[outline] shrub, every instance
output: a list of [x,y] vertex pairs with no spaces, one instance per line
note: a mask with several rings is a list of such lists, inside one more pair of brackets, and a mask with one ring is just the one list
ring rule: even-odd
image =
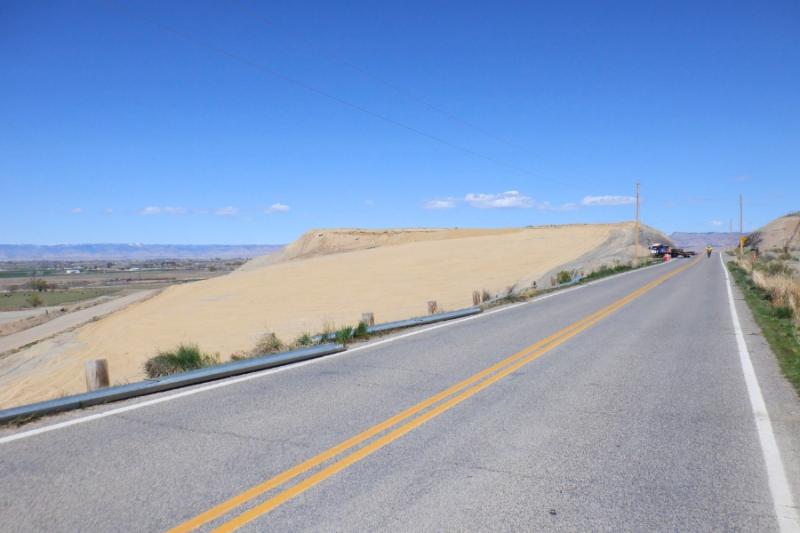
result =
[[358,338],[364,338],[368,336],[368,327],[366,322],[360,321],[357,326],[353,332],[353,337]]
[[42,305],[44,303],[41,297],[37,294],[30,294],[26,299],[27,304],[32,307],[38,307]]
[[274,332],[271,332],[263,335],[259,340],[251,352],[252,356],[266,355],[282,351],[286,348],[283,342],[278,338]]
[[787,264],[781,261],[775,261],[768,263],[766,270],[768,274],[773,275],[790,275],[793,273],[793,269]]
[[48,282],[42,279],[38,278],[34,278],[29,280],[27,284],[30,289],[39,292],[45,292],[49,289],[54,288],[54,285],[49,284]]
[[346,345],[350,340],[353,335],[353,327],[346,326],[339,329],[335,332],[334,339],[335,342]]
[[302,347],[309,346],[313,344],[313,340],[310,334],[304,333],[297,337],[297,338],[294,342],[294,346],[298,347]]
[[162,352],[146,361],[144,368],[145,372],[149,378],[156,378],[177,373],[215,365],[220,363],[220,359],[218,354],[207,354],[201,353],[198,346],[194,344],[182,344],[172,351]]
[[563,270],[557,273],[556,280],[558,284],[569,283],[572,279],[572,273],[568,271]]
[[481,295],[481,301],[484,302],[488,302],[492,298],[491,294],[488,290],[484,289],[483,288]]
[[789,319],[793,317],[793,312],[791,308],[783,306],[781,307],[775,307],[774,312],[775,316],[780,319]]

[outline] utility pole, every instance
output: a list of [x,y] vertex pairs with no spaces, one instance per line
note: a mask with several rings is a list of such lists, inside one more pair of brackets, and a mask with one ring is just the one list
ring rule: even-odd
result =
[[637,267],[639,263],[640,231],[640,184],[637,180],[635,189],[636,193],[635,224],[635,259],[634,263]]
[[740,192],[739,205],[740,217],[739,231],[740,235],[739,236],[739,251],[740,259],[743,258],[743,238],[742,240],[743,232],[743,197]]

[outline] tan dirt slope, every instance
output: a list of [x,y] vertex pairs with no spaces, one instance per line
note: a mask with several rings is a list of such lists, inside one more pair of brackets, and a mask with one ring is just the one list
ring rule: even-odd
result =
[[550,272],[567,263],[589,266],[596,250],[599,260],[630,259],[633,232],[631,223],[598,225],[576,225],[490,230],[463,229],[411,230],[316,230],[307,233],[275,257],[255,260],[231,275],[168,288],[162,294],[80,328],[70,342],[63,342],[62,353],[39,366],[28,360],[23,372],[3,372],[3,365],[15,355],[0,359],[0,408],[84,391],[83,364],[87,359],[108,358],[113,383],[143,379],[142,364],[160,349],[170,349],[182,342],[197,343],[203,351],[219,352],[224,359],[236,351],[250,349],[262,334],[273,331],[288,342],[303,332],[318,333],[326,324],[338,326],[356,324],[363,311],[373,311],[378,323],[426,314],[426,301],[434,299],[446,310],[470,306],[472,290],[486,289],[496,294],[517,283],[530,287],[530,280],[547,280]]
[[770,251],[795,251],[800,250],[800,213],[793,213],[776,219],[761,228],[748,236],[748,246],[757,247],[763,252]]

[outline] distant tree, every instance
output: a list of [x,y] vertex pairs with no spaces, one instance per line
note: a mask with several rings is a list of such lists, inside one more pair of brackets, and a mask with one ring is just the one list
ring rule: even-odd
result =
[[46,281],[40,278],[33,278],[27,284],[30,289],[39,292],[45,292],[54,287]]
[[31,294],[26,300],[26,301],[30,307],[37,307],[42,306],[44,302],[41,297],[37,294]]

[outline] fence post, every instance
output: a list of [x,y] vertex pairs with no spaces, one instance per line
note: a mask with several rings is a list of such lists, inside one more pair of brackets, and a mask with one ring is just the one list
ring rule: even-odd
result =
[[107,359],[97,359],[85,362],[85,374],[87,389],[90,392],[102,388],[108,387],[110,383]]
[[428,312],[431,315],[436,313],[438,309],[438,306],[437,301],[433,300],[427,302]]
[[372,312],[363,312],[362,315],[361,322],[365,323],[366,325],[370,327],[375,325],[374,313]]

